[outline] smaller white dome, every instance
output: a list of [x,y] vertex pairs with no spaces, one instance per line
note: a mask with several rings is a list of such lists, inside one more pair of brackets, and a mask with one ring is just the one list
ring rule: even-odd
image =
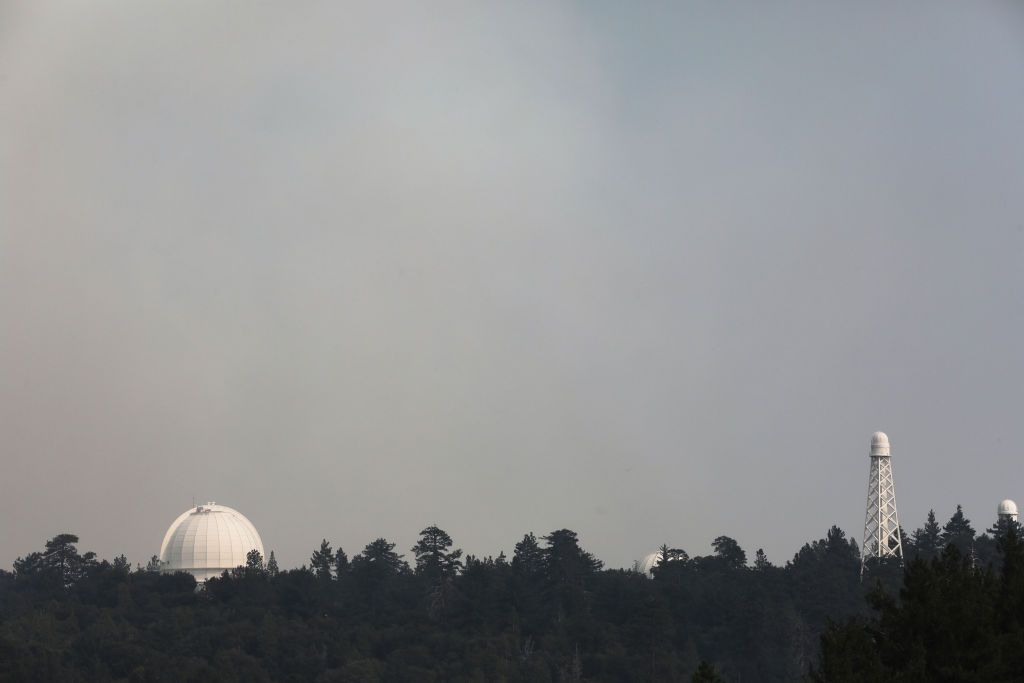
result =
[[871,450],[870,454],[873,456],[886,456],[890,455],[890,446],[888,436],[883,432],[879,431],[872,434],[871,445]]
[[[639,568],[640,572],[649,578],[653,578],[653,569],[656,568],[661,560],[661,550],[645,555],[645,557],[639,563]],[[677,558],[670,559],[669,561],[676,561],[681,558],[675,557]],[[685,553],[682,554],[685,558]]]
[[660,557],[660,552],[656,552],[646,555],[640,563],[640,572],[649,577],[653,577],[653,570],[658,564]]
[[1006,516],[1013,517],[1015,520],[1018,515],[1018,509],[1016,504],[1013,500],[1007,499],[1000,502],[997,509],[998,515],[1002,517]]

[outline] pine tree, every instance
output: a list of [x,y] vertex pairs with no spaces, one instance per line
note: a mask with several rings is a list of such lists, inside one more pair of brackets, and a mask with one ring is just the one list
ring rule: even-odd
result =
[[589,604],[588,589],[594,577],[601,568],[602,563],[580,547],[576,532],[566,529],[561,529],[552,532],[543,538],[548,544],[543,550],[543,571],[544,587],[543,594],[549,611],[556,619],[585,613]]
[[266,576],[266,570],[263,558],[260,552],[254,548],[247,553],[245,572],[245,576]]
[[667,580],[673,577],[678,577],[684,569],[689,558],[688,554],[682,549],[668,547],[667,544],[662,544],[658,553],[658,561],[652,569],[652,575],[657,580]]
[[928,560],[934,557],[938,554],[942,547],[941,532],[941,527],[937,524],[934,510],[929,510],[926,523],[923,527],[914,531],[911,536],[911,543],[914,553],[921,558]]
[[332,569],[335,559],[329,542],[323,539],[319,550],[315,550],[310,559],[310,568],[320,580],[328,580],[332,578]]
[[879,648],[865,622],[860,619],[852,619],[842,624],[830,621],[821,637],[819,663],[809,671],[808,679],[814,683],[825,683],[888,680],[879,656]]
[[1018,524],[1006,525],[1005,532],[997,541],[999,551],[1002,557],[1000,594],[997,603],[998,616],[1003,631],[1015,630],[1019,632],[1022,626],[1020,619],[1024,614],[1024,545]]
[[845,532],[835,524],[827,531],[825,539],[825,553],[835,555],[855,560],[859,559],[859,555],[856,551],[856,544],[852,539],[847,541]]
[[341,547],[339,546],[335,554],[334,566],[336,574],[339,579],[349,571],[349,561],[347,555]]
[[1019,538],[1021,534],[1021,525],[1017,520],[1007,516],[999,516],[993,525],[987,531],[998,545],[1001,540],[1008,532],[1012,527]]
[[764,550],[760,548],[756,551],[754,565],[755,569],[762,571],[770,568],[773,566],[767,558]]
[[712,544],[717,556],[723,560],[728,567],[739,568],[746,566],[746,556],[745,552],[734,539],[726,536],[720,536],[715,538]]
[[549,544],[543,551],[545,573],[549,579],[557,583],[578,584],[584,579],[600,570],[604,564],[579,547],[577,533],[567,529],[560,529],[552,532],[543,538]]
[[366,546],[361,554],[354,557],[351,563],[351,572],[356,574],[374,579],[381,579],[408,571],[408,565],[402,560],[403,556],[394,552],[395,544],[389,542],[383,538],[378,538]]
[[460,559],[462,554],[460,549],[448,552],[453,542],[447,533],[433,524],[420,532],[420,539],[412,548],[416,561],[416,573],[424,576],[431,580],[455,576],[461,568],[462,564]]
[[50,589],[68,589],[85,576],[90,570],[98,565],[95,553],[89,551],[83,555],[79,554],[76,545],[80,539],[75,535],[66,533],[58,535],[46,542],[43,552],[34,552],[23,558],[18,558],[14,563],[15,574],[19,577],[24,577]]
[[151,573],[157,573],[161,571],[162,563],[158,555],[153,555],[150,559],[145,568],[145,571]]
[[542,573],[544,566],[544,560],[543,553],[533,532],[524,535],[522,540],[515,545],[512,566],[516,573],[528,577],[538,576]]
[[122,554],[114,558],[112,565],[112,568],[116,571],[124,573],[130,572],[131,564],[127,559],[125,555]]
[[944,527],[941,536],[943,546],[955,545],[962,556],[966,557],[970,554],[976,532],[971,526],[969,521],[965,516],[960,505],[957,505],[956,511]]
[[84,576],[89,569],[97,564],[95,553],[91,552],[80,555],[76,547],[80,537],[73,534],[60,534],[46,543],[43,556],[44,564],[48,566],[66,588],[73,585]]
[[272,578],[277,576],[279,572],[279,568],[275,556],[273,549],[269,556],[266,567],[267,573]]

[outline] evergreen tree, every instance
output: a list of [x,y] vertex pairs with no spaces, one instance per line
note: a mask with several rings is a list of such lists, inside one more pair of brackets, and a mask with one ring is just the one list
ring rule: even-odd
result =
[[315,550],[310,559],[310,568],[319,579],[324,580],[330,580],[332,577],[332,568],[335,562],[335,558],[329,542],[323,539],[319,550]]
[[754,565],[755,569],[762,571],[770,568],[773,566],[767,558],[764,550],[760,548],[756,551]]
[[579,546],[577,534],[569,529],[559,529],[543,537],[548,545],[543,549],[545,586],[544,593],[549,611],[556,619],[585,613],[589,606],[587,590],[603,564]]
[[734,539],[726,536],[719,536],[711,543],[717,555],[728,567],[739,568],[746,566],[746,556],[745,552]]
[[416,563],[416,572],[432,581],[445,577],[455,576],[461,568],[462,564],[460,559],[462,554],[460,549],[449,551],[453,541],[447,533],[435,525],[431,525],[420,532],[420,539],[412,548]]
[[662,544],[659,549],[658,556],[658,560],[655,566],[660,568],[664,566],[673,559],[671,556],[671,551],[667,544]]
[[14,576],[20,580],[25,580],[34,579],[41,576],[44,571],[43,554],[39,552],[33,552],[23,557],[18,557],[13,564]]
[[853,619],[843,625],[830,620],[825,631],[821,637],[821,652],[818,665],[812,668],[808,678],[814,683],[859,683],[863,681],[880,681],[889,680],[879,656],[878,647],[866,622],[861,619]]
[[941,528],[937,523],[934,510],[929,510],[926,523],[923,527],[915,530],[911,536],[911,545],[913,549],[913,554],[927,560],[937,556],[942,547]]
[[690,558],[684,549],[670,548],[664,543],[659,549],[657,567],[664,568],[669,562],[686,561]]
[[849,560],[858,561],[859,555],[855,541],[846,539],[845,532],[834,524],[828,531],[825,538],[825,553],[845,558]]
[[247,553],[245,571],[245,576],[266,576],[266,570],[263,558],[260,552],[254,548]]
[[407,571],[408,567],[402,559],[403,556],[394,552],[395,545],[382,538],[378,538],[366,546],[361,554],[354,557],[351,564],[353,573],[365,574],[381,578],[395,575]]
[[544,570],[544,554],[535,536],[532,532],[525,535],[522,540],[515,545],[512,566],[516,573],[528,577],[539,576]]
[[1021,533],[1021,525],[1017,520],[1007,516],[999,516],[991,527],[987,531],[992,537],[994,541],[998,544],[1001,540],[1008,532],[1011,527],[1015,530],[1019,537]]
[[82,578],[88,570],[97,564],[95,552],[90,552],[80,555],[77,550],[76,545],[79,541],[79,537],[73,534],[60,534],[46,543],[44,554],[44,562],[50,566],[65,587],[69,587]]
[[158,555],[152,555],[145,568],[145,571],[149,573],[158,573],[161,571],[162,563]]
[[46,542],[43,552],[34,552],[23,558],[19,558],[14,562],[15,577],[28,580],[42,588],[50,590],[59,589],[68,589],[85,577],[88,572],[98,566],[94,552],[88,552],[83,555],[78,552],[76,545],[80,539],[75,535],[66,533],[58,535]]
[[270,553],[266,568],[268,574],[271,578],[276,577],[279,573],[279,568],[275,556],[273,549]]
[[[1000,631],[1004,634],[1014,634],[1019,642],[1024,641],[1024,576],[1024,545],[1019,524],[1012,524],[1005,527],[1005,532],[999,538],[997,542],[1002,561],[1000,572],[1001,584],[997,604],[997,615]],[[1024,653],[1018,648],[1012,648],[1017,651],[1011,660],[1018,671],[1024,671]]]
[[684,550],[676,548],[670,548],[667,544],[663,544],[659,549],[657,562],[651,571],[654,578],[660,581],[678,581],[680,576],[685,572],[689,558],[688,554]]
[[955,512],[943,528],[941,539],[943,546],[955,545],[962,557],[970,556],[975,536],[975,531],[971,526],[969,521],[965,516],[960,505],[957,505]]
[[560,529],[552,532],[544,538],[548,545],[543,551],[545,573],[551,581],[561,584],[570,584],[579,585],[584,580],[602,568],[602,562],[594,558],[590,553],[586,552],[579,546],[577,534],[569,529]]
[[343,575],[347,573],[349,568],[349,561],[347,555],[341,547],[339,546],[335,554],[335,558],[334,562],[336,574],[339,579],[341,579]]
[[125,573],[130,572],[131,564],[127,559],[125,555],[121,554],[115,558],[111,566],[115,571]]

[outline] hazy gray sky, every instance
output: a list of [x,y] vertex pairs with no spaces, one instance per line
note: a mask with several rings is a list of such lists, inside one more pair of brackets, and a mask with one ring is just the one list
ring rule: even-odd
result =
[[436,522],[470,554],[508,553],[525,532],[570,528],[610,566],[625,566],[665,542],[702,555],[720,533],[780,563],[835,522],[861,540],[871,432],[890,433],[901,520],[909,532],[933,506],[944,521],[958,502],[982,529],[1003,497],[1024,497],[1024,12],[1018,2],[840,3],[473,3],[26,2],[0,4],[0,567],[66,530],[106,558],[122,552],[141,562],[156,552],[167,526],[195,500],[215,500],[246,512],[285,567],[304,563],[323,536],[353,553],[380,535],[407,552],[420,528]]

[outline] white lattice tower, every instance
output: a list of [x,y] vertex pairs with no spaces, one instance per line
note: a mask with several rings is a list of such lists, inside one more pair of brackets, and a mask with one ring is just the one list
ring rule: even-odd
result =
[[879,558],[894,557],[902,560],[903,556],[891,462],[889,441],[887,435],[877,431],[872,438],[870,455],[871,459],[863,544],[861,550],[862,556],[861,577],[868,558]]

